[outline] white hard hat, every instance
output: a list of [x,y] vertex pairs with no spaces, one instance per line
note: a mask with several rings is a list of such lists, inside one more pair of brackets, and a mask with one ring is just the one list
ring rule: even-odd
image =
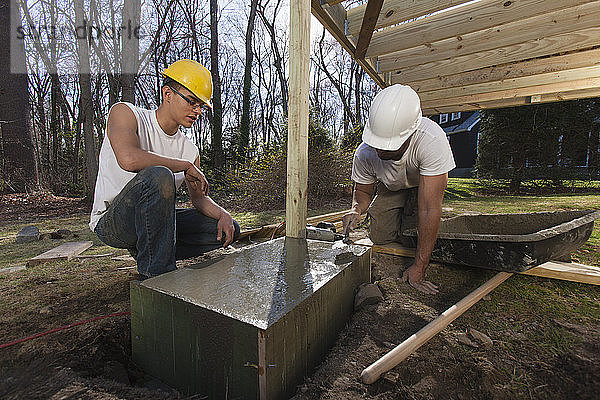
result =
[[419,96],[410,86],[395,84],[384,89],[376,95],[371,105],[369,113],[369,117],[364,128],[362,139],[366,144],[376,149],[392,151],[398,150],[407,139],[415,132],[421,121],[422,115]]

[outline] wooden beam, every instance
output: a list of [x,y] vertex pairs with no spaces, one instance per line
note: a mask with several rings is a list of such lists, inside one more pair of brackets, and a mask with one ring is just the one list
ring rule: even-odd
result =
[[[369,50],[370,54],[382,55],[391,51],[397,51],[432,43],[451,38],[457,39],[467,34],[480,31],[544,14],[588,3],[591,0],[526,0],[512,1],[482,0],[482,1],[465,5],[445,11],[374,33],[372,40],[372,46]],[[532,26],[528,29],[535,32],[538,27]]]
[[[558,92],[551,88],[561,83],[575,81],[585,81],[594,78],[600,78],[600,65],[562,71],[546,73],[535,75],[476,84],[459,87],[422,92],[418,93],[423,104],[430,104],[435,101],[452,98],[468,96],[476,96],[494,92],[505,92],[515,89],[523,89],[532,88],[526,95]],[[550,88],[544,92],[537,92],[537,87],[543,85]],[[573,87],[571,90],[591,88],[595,86],[588,86],[586,87]],[[591,84],[595,84],[592,79]]]
[[484,93],[464,96],[426,101],[422,101],[422,108],[436,108],[451,105],[488,102],[496,100],[554,93],[565,91],[581,90],[586,89],[591,89],[600,87],[600,77],[592,77],[578,80],[554,83],[543,85]]
[[[416,18],[465,3],[472,0],[385,0],[383,4],[381,12],[374,29],[378,29]],[[359,34],[366,9],[366,5],[362,5],[357,7],[352,8],[347,11],[348,27],[348,34],[355,37]]]
[[556,261],[550,261],[523,272],[522,274],[547,278],[557,279],[589,284],[600,285],[600,267],[583,265],[584,264],[572,263],[568,263]]
[[558,35],[545,37],[541,39],[498,49],[494,49],[457,57],[451,59],[426,63],[416,66],[405,67],[400,69],[393,59],[379,60],[379,71],[394,71],[392,75],[394,81],[407,82],[427,79],[481,69],[487,67],[552,55],[564,52],[582,50],[597,47],[600,42],[600,26],[575,32],[566,33]]
[[442,330],[476,303],[482,298],[514,274],[506,272],[500,272],[457,303],[453,305],[424,327],[393,349],[367,368],[362,371],[361,378],[364,383],[370,384],[374,382],[384,373],[388,371],[404,360],[415,351],[430,339]]
[[600,88],[568,91],[540,95],[538,101],[532,104],[531,96],[527,96],[476,103],[461,104],[445,106],[440,106],[433,108],[422,108],[423,114],[427,116],[443,113],[489,109],[502,108],[552,102],[573,100],[578,99],[600,97]]
[[27,266],[33,266],[48,262],[63,260],[69,260],[78,255],[93,245],[93,242],[89,241],[84,241],[82,242],[70,242],[64,243],[35,257],[32,258],[27,261]]
[[408,248],[404,247],[398,243],[389,243],[384,245],[380,245],[374,244],[369,238],[366,238],[355,241],[354,244],[369,247],[371,247],[373,252],[399,256],[406,257],[415,257],[415,248]]
[[403,82],[397,77],[392,78],[392,83],[400,83],[409,85],[418,92],[422,92],[443,89],[516,78],[585,67],[592,66],[600,66],[600,48],[586,51],[580,51],[564,55],[541,58],[525,61],[483,68],[478,70],[464,72],[446,76],[441,76],[424,80],[409,82]]
[[539,40],[544,37],[578,31],[589,28],[598,27],[600,19],[600,0],[589,3],[493,27],[479,31],[430,43],[424,42],[418,46],[403,50],[397,51],[403,40],[402,36],[391,37],[383,44],[378,46],[374,39],[367,52],[368,57],[378,57],[382,63],[392,61],[399,68],[422,64],[490,50]]
[[364,14],[362,25],[355,53],[356,58],[360,59],[364,59],[366,51],[373,35],[374,27],[382,7],[383,0],[368,0],[367,8]]
[[[330,7],[326,6],[322,6],[318,0],[311,0],[311,7],[312,13],[337,41],[355,60],[379,86],[384,87],[388,85],[381,74],[380,75],[371,60],[359,59],[355,57],[356,46],[355,42],[346,37],[344,30],[345,18],[346,13],[344,8],[340,4]],[[343,19],[341,17],[343,13]]]
[[308,152],[309,88],[310,44],[310,9],[309,0],[290,1],[290,48],[289,65],[290,74],[288,130],[287,167],[286,214],[286,236],[296,238],[306,238]]

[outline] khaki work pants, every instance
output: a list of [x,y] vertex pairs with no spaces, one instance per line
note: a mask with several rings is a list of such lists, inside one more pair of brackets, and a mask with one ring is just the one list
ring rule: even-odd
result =
[[376,194],[371,202],[367,211],[369,218],[369,236],[374,244],[384,244],[394,242],[405,243],[401,236],[404,230],[413,228],[417,226],[418,194],[418,187],[396,191],[390,191],[381,182],[376,185]]

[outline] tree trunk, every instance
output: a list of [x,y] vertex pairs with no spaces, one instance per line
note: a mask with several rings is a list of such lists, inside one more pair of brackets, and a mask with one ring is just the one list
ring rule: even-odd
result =
[[121,38],[121,71],[122,101],[126,101],[135,104],[135,89],[138,66],[139,66],[139,36],[141,5],[140,0],[125,0],[123,7],[122,18],[122,25],[126,28],[122,31]]
[[287,82],[285,76],[283,65],[283,59],[281,55],[277,41],[275,29],[275,21],[281,1],[282,0],[277,0],[273,13],[273,18],[271,22],[267,19],[264,6],[262,6],[259,15],[264,25],[267,29],[269,33],[271,41],[271,49],[273,50],[274,64],[279,79],[284,117],[287,118],[288,110],[288,103]]
[[0,191],[23,192],[34,190],[38,184],[33,142],[30,129],[28,87],[27,75],[23,73],[11,73],[11,56],[14,62],[15,72],[26,72],[25,55],[23,43],[14,43],[11,39],[11,12],[15,18],[19,18],[17,5],[9,0],[0,0],[0,38],[6,47],[10,45],[10,51],[0,51],[0,92],[2,96],[0,103],[0,148],[1,152],[0,177]]
[[210,0],[210,22],[211,40],[210,44],[211,66],[211,70],[213,86],[213,94],[211,120],[212,129],[211,136],[212,164],[215,170],[215,176],[221,176],[216,172],[224,170],[224,162],[222,140],[223,112],[221,93],[221,81],[219,71],[218,12],[218,4],[217,0]]
[[251,77],[253,57],[252,40],[258,0],[251,0],[251,5],[246,34],[245,49],[245,62],[243,86],[242,115],[241,117],[237,156],[239,162],[245,159],[248,151],[250,135],[250,115],[251,87],[252,81]]
[[[86,198],[92,200],[98,169],[98,160],[96,155],[94,135],[94,112],[93,108],[89,56],[89,48],[87,40],[77,40],[77,48],[80,68],[79,79],[81,93],[79,106],[82,123],[85,148],[88,189]],[[83,0],[76,0],[74,5],[75,11],[75,18],[77,24],[83,23],[84,17]]]

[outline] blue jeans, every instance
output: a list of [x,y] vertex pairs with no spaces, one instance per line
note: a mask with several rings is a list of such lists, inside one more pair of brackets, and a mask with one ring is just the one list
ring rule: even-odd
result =
[[[173,173],[167,167],[155,166],[146,168],[138,173],[121,191],[115,198],[96,226],[95,231],[101,241],[112,247],[129,249],[136,259],[139,274],[149,277],[159,275],[176,269],[175,260],[197,256],[223,246],[224,234],[221,241],[217,241],[217,220],[206,216],[194,209],[175,209],[175,186]],[[234,240],[239,237],[240,229],[239,224],[234,220],[235,233]]]

